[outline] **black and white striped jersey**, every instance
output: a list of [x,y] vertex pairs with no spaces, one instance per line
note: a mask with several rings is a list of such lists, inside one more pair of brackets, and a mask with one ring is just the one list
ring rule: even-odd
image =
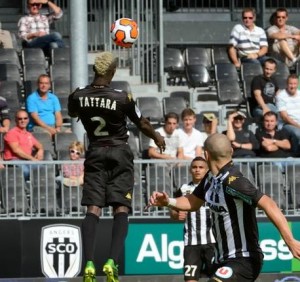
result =
[[212,211],[212,222],[213,231],[216,241],[216,264],[232,258],[247,257],[251,258],[256,257],[262,253],[258,240],[258,230],[255,209],[258,201],[263,195],[248,179],[244,177],[238,169],[230,162],[222,168],[216,177],[209,173],[194,190],[193,194],[197,197],[205,201]]
[[[184,242],[185,246],[188,245],[202,245],[212,243],[216,243],[212,231],[212,224],[211,213],[209,207],[205,205],[198,210],[193,212],[188,212],[185,222],[184,229]],[[175,196],[179,197],[183,195],[187,195],[192,193],[197,185],[192,182],[188,184],[183,184],[180,189],[176,191]]]

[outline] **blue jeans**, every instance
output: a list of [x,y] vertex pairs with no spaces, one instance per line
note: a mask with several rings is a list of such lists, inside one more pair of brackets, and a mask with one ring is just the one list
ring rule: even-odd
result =
[[256,63],[263,64],[264,61],[270,57],[265,56],[261,56],[263,57],[260,57],[256,59],[249,59],[246,57],[244,57],[240,58],[241,62],[244,63]]
[[24,43],[24,47],[31,48],[41,48],[45,51],[49,51],[50,49],[57,48],[63,48],[64,46],[64,42],[63,42],[61,34],[57,32],[53,32],[53,33],[32,39],[30,42],[25,41]]

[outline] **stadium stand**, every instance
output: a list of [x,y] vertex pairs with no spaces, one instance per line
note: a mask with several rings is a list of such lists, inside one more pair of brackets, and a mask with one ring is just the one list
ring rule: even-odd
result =
[[10,63],[0,63],[0,81],[16,81],[18,82],[21,87],[22,85],[22,80],[20,70],[18,66],[18,65]]
[[42,74],[47,74],[47,71],[44,64],[26,63],[28,64],[24,65],[23,70],[24,80],[27,81],[33,80],[37,80],[38,77]]
[[182,97],[164,97],[162,101],[163,105],[163,111],[164,115],[165,115],[171,112],[175,112],[180,118],[181,114],[181,113],[187,106],[186,100]]
[[149,119],[152,124],[158,124],[162,122],[163,118],[163,114],[162,107],[161,103],[157,97],[153,96],[151,97],[137,97],[136,99],[136,103],[141,112],[143,116]]
[[185,68],[186,82],[188,87],[190,88],[194,88],[208,86],[211,82],[210,74],[209,73],[207,69],[204,65],[198,64],[200,65],[186,65]]
[[21,58],[23,67],[27,65],[28,64],[32,65],[33,64],[44,65],[45,68],[47,68],[48,63],[44,54],[44,53],[41,48],[23,48],[21,51]]

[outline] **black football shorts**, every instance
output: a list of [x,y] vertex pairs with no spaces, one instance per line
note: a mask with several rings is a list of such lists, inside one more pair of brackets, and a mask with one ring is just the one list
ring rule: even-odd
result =
[[86,154],[86,158],[84,164],[84,174],[83,195],[81,203],[83,205],[93,205],[101,207],[120,205],[129,207],[131,210],[131,204],[134,180],[133,155],[128,143],[117,146],[97,147],[90,147]]

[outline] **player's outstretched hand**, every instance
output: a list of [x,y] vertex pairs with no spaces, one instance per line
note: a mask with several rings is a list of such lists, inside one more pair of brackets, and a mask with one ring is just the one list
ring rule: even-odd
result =
[[160,207],[167,206],[169,201],[169,195],[168,197],[167,193],[163,192],[154,191],[151,196],[149,200],[149,206],[156,206]]
[[159,149],[161,154],[163,153],[164,150],[165,152],[165,148],[166,146],[165,141],[163,136],[161,136],[159,132],[156,132],[156,138],[155,142]]
[[294,239],[290,244],[289,242],[289,248],[294,257],[300,260],[300,242]]

